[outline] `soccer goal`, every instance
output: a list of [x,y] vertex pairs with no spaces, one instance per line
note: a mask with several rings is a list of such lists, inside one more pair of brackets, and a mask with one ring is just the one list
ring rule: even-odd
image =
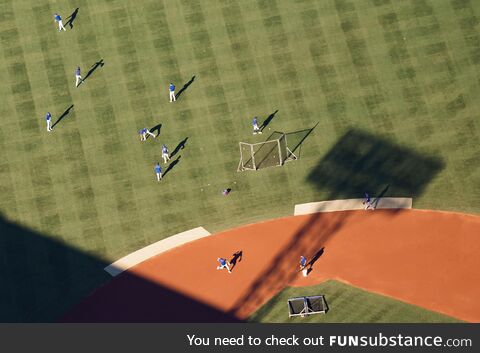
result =
[[238,171],[253,170],[276,166],[282,166],[285,162],[293,160],[297,158],[288,147],[287,140],[287,135],[284,133],[275,132],[266,141],[258,143],[249,143],[241,142],[239,143],[240,151],[240,161],[238,167]]
[[328,311],[328,306],[323,295],[319,295],[317,296],[311,296],[292,298],[288,299],[289,317],[299,316],[304,317],[309,315],[321,313],[324,314]]

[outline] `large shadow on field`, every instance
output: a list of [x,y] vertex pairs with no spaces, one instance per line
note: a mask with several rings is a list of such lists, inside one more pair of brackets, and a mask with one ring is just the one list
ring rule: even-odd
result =
[[[358,130],[352,130],[344,134],[320,160],[307,177],[306,182],[313,184],[319,191],[324,191],[325,199],[330,200],[355,197],[360,199],[365,191],[369,191],[372,196],[393,196],[389,193],[394,189],[395,196],[416,197],[421,195],[430,181],[435,177],[444,166],[442,160],[436,157],[423,155],[405,147],[394,144],[383,138]],[[274,294],[286,287],[299,273],[299,262],[301,254],[309,259],[321,262],[319,252],[328,251],[328,243],[342,227],[352,212],[335,212],[327,217],[324,213],[316,213],[308,216],[303,226],[296,230],[285,247],[277,253],[269,266],[259,275],[231,308],[230,314],[243,318],[252,313],[253,309],[265,302]],[[397,210],[383,210],[391,215],[395,216]],[[299,147],[304,138],[299,138]],[[309,136],[305,131],[301,136]]]
[[[145,279],[126,272],[110,281],[111,277],[103,270],[108,264],[100,259],[68,246],[50,237],[11,222],[0,215],[0,322],[51,322],[55,321],[78,322],[233,322],[238,321],[226,314],[183,295]],[[95,291],[95,295],[89,296],[66,315],[63,314],[94,290],[108,281],[105,285]]]
[[344,134],[319,162],[308,177],[308,181],[313,184],[321,191],[329,192],[334,198],[359,198],[363,197],[364,192],[368,192],[373,198],[382,193],[387,196],[411,197],[415,198],[421,195],[429,183],[444,167],[443,161],[439,157],[425,155],[404,146],[396,145],[382,137],[376,136],[362,130],[351,130]]

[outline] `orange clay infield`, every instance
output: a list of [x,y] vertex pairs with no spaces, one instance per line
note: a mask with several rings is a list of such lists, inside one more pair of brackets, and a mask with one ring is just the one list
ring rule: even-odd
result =
[[[413,210],[375,210],[320,213],[304,216],[288,217],[246,226],[224,232],[192,242],[152,258],[113,279],[84,300],[64,317],[62,321],[152,322],[209,322],[244,320],[286,286],[302,286],[313,285],[329,279],[336,279],[364,289],[471,322],[480,322],[480,221],[480,217],[453,213]],[[242,251],[231,273],[216,269],[218,256],[230,260],[236,251]],[[299,270],[299,255],[305,255],[308,259],[317,258],[308,277],[303,277]],[[179,295],[181,300],[171,299]]]

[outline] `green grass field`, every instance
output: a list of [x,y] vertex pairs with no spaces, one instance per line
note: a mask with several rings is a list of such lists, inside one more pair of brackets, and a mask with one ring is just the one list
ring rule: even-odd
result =
[[[294,204],[337,197],[361,197],[366,190],[375,196],[389,184],[387,196],[414,197],[414,207],[479,213],[480,200],[479,96],[480,80],[480,41],[479,28],[480,3],[472,0],[391,0],[257,0],[94,1],[0,0],[0,149],[0,211],[4,218],[107,263],[177,232],[202,225],[211,232],[292,213]],[[369,139],[385,141],[393,152],[408,149],[423,158],[410,157],[398,164],[394,155],[362,155],[361,147],[355,163],[349,163],[346,180],[359,174],[355,187],[317,183],[311,174],[351,131]],[[292,132],[311,128],[319,123],[303,143],[299,160],[281,167],[237,174],[240,141],[261,142],[273,131]],[[187,138],[185,146],[174,158],[180,159],[160,184],[155,181],[153,167],[160,158],[162,142],[172,149]],[[52,15],[56,11],[66,19],[78,7],[79,11],[73,28],[59,34]],[[90,67],[103,58],[105,65],[97,69],[79,88],[75,88],[74,68],[80,64],[84,76]],[[256,114],[260,122],[278,109],[263,135],[252,136],[251,119]],[[160,137],[140,143],[137,129],[162,124]],[[177,91],[195,75],[195,79],[175,103],[168,103],[168,83],[175,82]],[[374,172],[385,160],[410,170],[404,175]],[[50,110],[54,122],[72,104],[70,112],[48,134],[43,116]],[[422,181],[417,181],[425,158],[437,161]],[[47,262],[45,272],[55,273],[57,262]],[[222,197],[221,189],[232,187],[231,196]],[[17,255],[3,246],[0,252]]]
[[[287,288],[272,299],[249,318],[253,322],[276,323],[447,323],[462,322],[453,318],[383,296],[370,293],[334,280],[330,280],[316,286],[300,288]],[[305,317],[295,317],[289,318],[288,313],[287,300],[292,297],[324,294],[329,309],[325,315],[321,314],[312,315]]]

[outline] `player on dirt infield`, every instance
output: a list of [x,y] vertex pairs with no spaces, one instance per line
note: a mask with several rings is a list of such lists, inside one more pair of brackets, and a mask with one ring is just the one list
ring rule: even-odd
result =
[[81,70],[79,66],[78,65],[76,71],[75,69],[76,86],[77,88],[83,81],[83,80],[81,76]]
[[162,157],[164,161],[165,164],[166,162],[170,160],[169,153],[167,146],[164,144],[162,147]]
[[66,31],[66,30],[63,24],[62,19],[56,12],[54,15],[54,17],[56,22],[58,23],[59,31],[64,30],[62,31]]
[[305,258],[303,255],[300,258],[300,270],[303,271],[301,270],[305,269],[307,262],[306,256]]
[[154,137],[152,138],[156,138],[157,137],[146,128],[144,128],[140,130],[139,129],[140,141],[145,141],[146,139],[146,135],[148,134],[150,135]]
[[157,163],[155,167],[154,168],[155,174],[156,172],[157,181],[160,181],[162,178],[162,170],[160,164],[161,163]]
[[225,259],[223,258],[217,258],[217,260],[220,264],[220,266],[217,266],[217,270],[220,270],[226,268],[228,271],[228,273],[231,273],[230,266],[229,262]]
[[258,134],[256,133],[262,134],[262,132],[259,128],[258,126],[257,117],[254,117],[252,122],[253,128],[253,134]]
[[47,112],[45,117],[47,126],[47,131],[52,131],[51,122],[51,117],[52,117],[50,112]]
[[304,277],[306,277],[308,273],[308,271],[306,267],[307,265],[307,258],[302,255],[300,258],[300,270],[302,273]]
[[171,84],[170,82],[169,91],[170,102],[172,102],[176,101],[175,92],[175,86],[172,82]]

